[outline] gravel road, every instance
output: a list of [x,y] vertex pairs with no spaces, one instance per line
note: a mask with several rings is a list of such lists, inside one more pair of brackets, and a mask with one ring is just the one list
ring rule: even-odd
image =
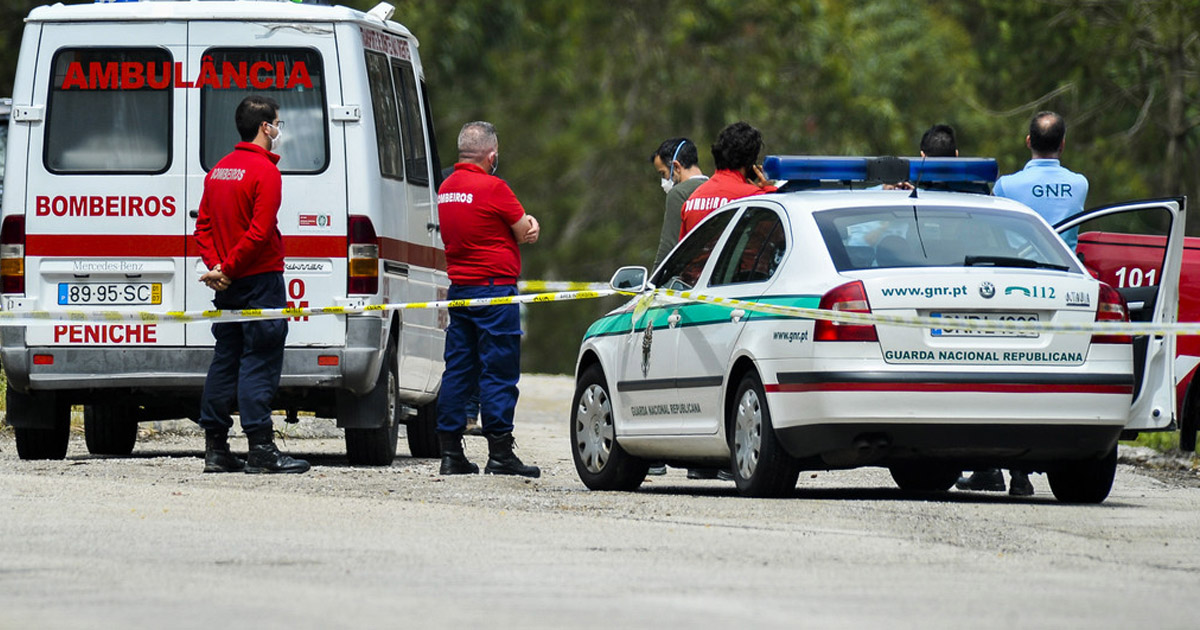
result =
[[[803,473],[794,498],[784,500],[739,499],[730,482],[687,480],[682,469],[649,479],[637,493],[590,493],[577,480],[566,441],[572,382],[568,377],[524,376],[517,418],[518,455],[544,470],[541,480],[474,476],[439,478],[435,461],[400,457],[389,469],[350,467],[332,421],[303,420],[282,447],[315,463],[311,473],[298,476],[202,475],[202,436],[186,422],[145,427],[132,457],[91,457],[77,434],[65,462],[18,461],[10,429],[0,434],[0,628],[326,628],[330,627],[667,628],[766,627],[835,628],[1198,627],[1195,597],[1200,591],[1200,485],[1188,477],[1154,476],[1144,469],[1121,464],[1112,496],[1101,506],[1069,506],[1054,502],[1044,476],[1032,477],[1038,494],[1026,500],[986,493],[904,494],[882,469]],[[467,437],[467,453],[479,464],[487,459],[484,439]]]

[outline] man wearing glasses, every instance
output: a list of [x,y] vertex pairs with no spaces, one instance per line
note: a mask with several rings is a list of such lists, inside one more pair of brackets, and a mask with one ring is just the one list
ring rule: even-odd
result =
[[[209,270],[199,280],[215,292],[213,303],[218,310],[286,307],[283,242],[277,224],[282,185],[278,164],[283,124],[278,115],[278,104],[269,98],[251,94],[241,102],[235,113],[236,126],[242,141],[207,174],[194,235],[203,260]],[[271,411],[281,374],[288,323],[282,318],[241,322],[219,322],[211,325],[215,341],[214,354],[203,390],[199,422],[206,435],[205,472],[302,473],[310,469],[308,462],[283,455],[274,444]],[[250,447],[245,462],[231,453],[227,434],[232,425],[232,410],[235,403]]]

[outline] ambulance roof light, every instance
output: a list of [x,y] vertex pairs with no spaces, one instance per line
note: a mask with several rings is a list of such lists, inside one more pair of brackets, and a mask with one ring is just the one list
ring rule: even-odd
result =
[[809,156],[773,156],[766,157],[762,168],[769,179],[795,181],[867,181],[877,179],[880,172],[893,172],[896,165],[901,167],[900,172],[908,171],[908,181],[928,183],[939,182],[994,182],[998,175],[998,166],[994,158],[924,158]]

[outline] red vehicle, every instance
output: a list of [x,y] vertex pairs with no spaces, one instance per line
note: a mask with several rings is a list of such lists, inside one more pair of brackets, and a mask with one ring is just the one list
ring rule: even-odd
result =
[[[1076,248],[1077,255],[1097,278],[1117,288],[1127,301],[1132,321],[1149,321],[1151,315],[1145,305],[1154,303],[1163,275],[1164,264],[1174,264],[1165,256],[1169,233],[1132,233],[1088,228],[1096,227],[1083,223]],[[1181,431],[1180,447],[1187,451],[1195,451],[1197,432],[1200,428],[1200,382],[1195,379],[1197,367],[1200,363],[1200,336],[1187,335],[1174,338],[1174,361],[1170,364],[1164,381],[1175,385],[1174,421],[1167,428],[1178,426]],[[1200,238],[1187,236],[1184,241],[1180,270],[1177,322],[1200,322],[1200,260]],[[1141,345],[1135,347],[1135,365],[1145,360],[1148,344],[1162,344],[1169,351],[1171,336],[1156,336],[1151,338],[1139,338]],[[1072,226],[1069,220],[1056,227],[1061,231]]]

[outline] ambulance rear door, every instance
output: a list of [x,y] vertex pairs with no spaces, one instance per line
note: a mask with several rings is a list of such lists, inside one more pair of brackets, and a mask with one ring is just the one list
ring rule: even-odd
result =
[[[190,143],[187,156],[188,217],[186,232],[189,237],[187,285],[188,309],[211,309],[212,292],[197,281],[206,270],[192,237],[206,173],[240,141],[234,121],[235,108],[249,94],[262,94],[278,101],[284,141],[278,150],[283,181],[282,202],[277,221],[285,246],[285,281],[289,306],[322,306],[346,304],[347,209],[344,138],[340,123],[333,122],[330,107],[341,102],[338,53],[332,24],[219,21],[193,21],[189,30],[187,54],[195,88],[186,90]],[[315,318],[296,318],[289,322],[288,346],[339,346],[345,343],[345,316],[324,316]],[[214,342],[207,322],[188,324],[187,345],[210,345]]]
[[[33,77],[26,197],[26,296],[20,308],[39,309],[162,311],[180,310],[185,306],[184,237],[187,198],[183,184],[188,143],[183,92],[173,88],[177,76],[187,74],[186,25],[181,22],[123,23],[45,22]],[[98,321],[69,321],[27,327],[26,340],[29,346],[62,345],[115,346],[182,345],[184,334],[182,324]]]

